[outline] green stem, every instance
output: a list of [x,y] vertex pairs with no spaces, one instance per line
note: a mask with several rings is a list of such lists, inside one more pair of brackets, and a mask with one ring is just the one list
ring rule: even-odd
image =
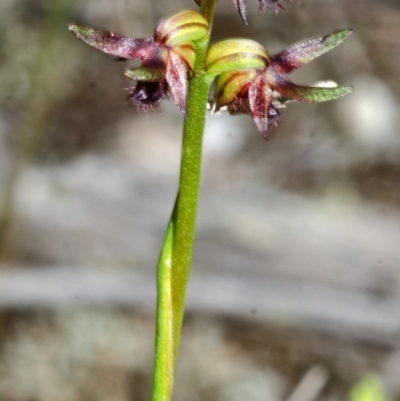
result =
[[174,240],[172,258],[172,273],[171,277],[174,339],[174,353],[176,358],[178,350],[182,322],[183,318],[186,289],[191,263],[195,232],[200,178],[203,135],[207,102],[210,85],[204,75],[197,74],[192,80],[189,90],[190,94],[188,104],[188,117],[185,122],[182,147],[181,170],[177,203],[176,226],[174,234]]
[[212,82],[212,78],[205,74],[204,66],[210,37],[216,0],[202,0],[201,13],[209,23],[209,32],[204,39],[196,43],[196,59],[194,69],[194,76],[189,83],[187,110],[187,117],[184,124],[182,144],[182,151],[179,188],[177,198],[162,248],[157,268],[157,321],[152,401],[167,401],[171,399],[173,385],[174,369],[179,346],[181,328],[183,319],[186,290],[190,270],[195,233],[201,168],[202,146],[208,96]]
[[176,226],[173,245],[171,282],[172,292],[173,322],[174,356],[175,361],[178,353],[181,329],[183,319],[186,290],[191,264],[195,234],[199,188],[200,184],[201,164],[203,137],[209,92],[213,79],[205,73],[205,63],[212,27],[216,0],[202,0],[200,12],[208,22],[208,35],[196,44],[196,60],[194,68],[194,77],[190,82],[187,109],[187,117],[184,123],[179,188],[177,199],[177,209],[175,222]]

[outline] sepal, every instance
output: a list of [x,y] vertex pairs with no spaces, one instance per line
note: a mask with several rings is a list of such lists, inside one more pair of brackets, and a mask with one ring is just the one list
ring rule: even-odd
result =
[[332,81],[319,83],[309,86],[296,85],[284,75],[269,67],[266,72],[266,77],[272,89],[276,90],[283,98],[295,101],[314,102],[324,102],[337,99],[353,91],[353,87],[341,87]]
[[155,34],[155,40],[161,43],[163,43],[169,46],[175,46],[200,40],[208,33],[208,23],[202,15],[192,10],[183,10],[185,11],[180,11],[160,20],[157,26]]
[[205,65],[207,74],[216,75],[228,72],[255,69],[261,69],[269,64],[269,57],[266,51],[262,45],[252,40],[244,39],[228,39],[218,42],[211,46],[208,52]]
[[148,45],[153,43],[153,38],[135,39],[131,38],[111,32],[98,30],[80,25],[74,24],[69,24],[68,26],[69,30],[75,34],[77,38],[89,45],[108,54],[124,59],[137,59],[142,58],[145,53],[144,51]]
[[271,66],[277,71],[287,74],[292,73],[302,66],[308,63],[332,49],[340,44],[352,33],[352,29],[346,29],[321,37],[312,38],[297,42],[284,49],[283,51],[271,57]]

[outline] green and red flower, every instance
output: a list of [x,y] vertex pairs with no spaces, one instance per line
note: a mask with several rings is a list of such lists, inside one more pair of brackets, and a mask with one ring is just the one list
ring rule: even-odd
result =
[[159,21],[154,36],[142,39],[134,39],[108,31],[102,31],[70,23],[69,28],[79,39],[93,47],[106,53],[115,56],[120,60],[137,59],[142,61],[141,67],[125,70],[125,77],[137,81],[136,86],[128,89],[130,94],[128,99],[140,109],[145,110],[158,109],[160,101],[169,92],[178,107],[185,115],[188,89],[188,75],[192,74],[195,58],[195,47],[193,42],[201,39],[207,34],[208,28],[207,22],[199,13],[186,9]]
[[326,36],[309,39],[295,43],[276,55],[270,56],[260,44],[251,40],[233,39],[222,41],[212,46],[209,51],[206,62],[207,72],[217,76],[216,80],[215,101],[214,107],[216,111],[225,108],[232,114],[245,113],[251,114],[257,128],[263,137],[267,139],[267,133],[271,127],[277,124],[280,116],[279,108],[289,101],[323,102],[338,98],[352,91],[352,87],[340,87],[331,84],[308,86],[300,86],[293,83],[287,76],[299,68],[343,42],[350,34],[352,30],[343,30]]

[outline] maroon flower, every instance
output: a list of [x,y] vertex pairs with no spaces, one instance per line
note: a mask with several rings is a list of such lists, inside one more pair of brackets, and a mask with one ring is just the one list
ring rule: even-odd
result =
[[278,122],[280,115],[279,108],[289,101],[323,102],[341,97],[351,91],[352,87],[339,87],[335,84],[329,84],[309,86],[299,86],[294,83],[286,76],[341,43],[349,36],[352,30],[344,30],[326,36],[310,39],[295,43],[274,56],[269,56],[263,47],[256,42],[248,40],[236,39],[225,40],[216,44],[210,48],[207,58],[207,72],[217,76],[214,107],[216,111],[225,108],[232,114],[245,113],[251,114],[260,133],[266,140],[268,130]]
[[78,38],[91,46],[108,54],[118,57],[118,60],[138,59],[142,62],[141,67],[125,70],[125,77],[137,81],[137,85],[129,90],[129,100],[141,110],[158,109],[160,101],[169,92],[179,109],[185,114],[188,88],[188,75],[192,73],[195,57],[195,48],[193,42],[200,39],[206,35],[208,29],[206,20],[199,14],[193,11],[185,10],[174,14],[167,18],[161,20],[158,24],[153,37],[141,39],[134,39],[108,31],[101,31],[79,25],[70,24],[69,28]]

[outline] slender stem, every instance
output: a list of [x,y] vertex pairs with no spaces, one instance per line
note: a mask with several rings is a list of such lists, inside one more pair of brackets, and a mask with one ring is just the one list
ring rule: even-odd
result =
[[183,131],[181,167],[178,194],[161,252],[157,268],[157,317],[156,340],[152,401],[169,401],[172,395],[174,368],[179,346],[180,335],[184,311],[184,307],[187,283],[190,270],[195,233],[201,166],[202,146],[208,96],[212,80],[204,71],[205,60],[209,43],[216,0],[202,0],[201,7],[201,13],[209,23],[209,33],[203,40],[196,42],[196,59],[194,67],[194,77],[189,83],[187,114]]
[[176,215],[172,259],[171,290],[172,298],[173,320],[174,357],[176,361],[178,351],[183,317],[187,283],[190,271],[195,234],[201,167],[202,147],[208,97],[212,79],[205,74],[204,66],[211,32],[216,0],[203,0],[201,4],[201,12],[209,24],[209,33],[203,40],[198,42],[196,46],[196,60],[194,68],[194,76],[189,85],[189,92],[187,108],[187,118],[184,125],[183,134],[180,176]]
[[174,345],[174,354],[177,355],[184,309],[186,289],[190,268],[194,241],[201,168],[202,144],[205,121],[206,106],[208,97],[209,85],[202,75],[197,74],[192,80],[190,86],[190,95],[188,105],[188,117],[185,121],[182,148],[181,171],[177,204],[176,227],[174,234],[174,239],[172,259],[172,271],[171,280],[172,294]]

